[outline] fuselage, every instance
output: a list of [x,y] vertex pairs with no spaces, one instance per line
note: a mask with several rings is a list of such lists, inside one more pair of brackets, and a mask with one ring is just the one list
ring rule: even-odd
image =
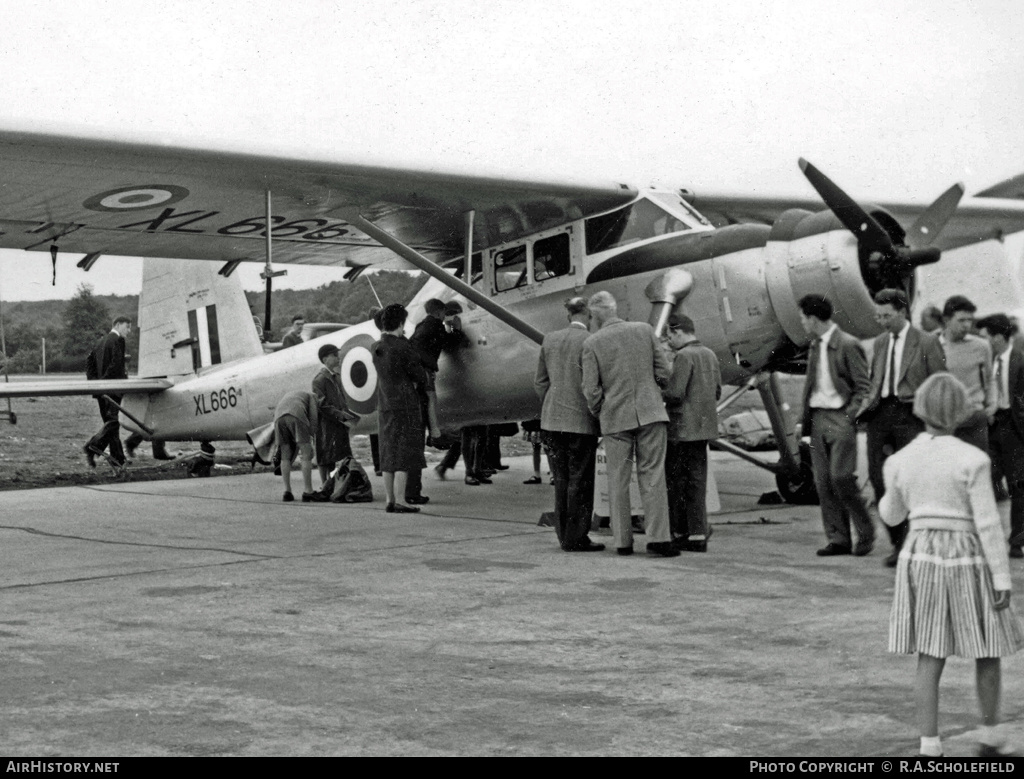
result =
[[[871,315],[870,290],[862,277],[856,241],[829,213],[788,212],[773,227],[743,224],[715,230],[677,196],[660,193],[643,196],[629,206],[475,253],[469,268],[451,268],[471,277],[474,287],[543,334],[566,327],[564,299],[606,290],[616,297],[621,319],[650,321],[653,301],[649,291],[666,272],[683,270],[689,277],[688,290],[672,307],[694,320],[698,338],[717,353],[725,382],[737,383],[760,371],[790,362],[809,339],[799,323],[796,302],[806,292],[826,292],[836,301],[837,317],[844,328],[864,338],[878,331]],[[376,380],[371,349],[380,334],[369,321],[272,354],[206,368],[152,397],[126,398],[126,407],[154,429],[156,438],[171,440],[235,440],[272,421],[275,404],[286,391],[307,387],[320,368],[316,353],[323,343],[335,343],[341,352],[341,381],[351,408],[363,416],[353,433],[376,431]],[[437,385],[441,426],[453,430],[466,424],[539,418],[540,402],[533,385],[540,346],[436,280],[430,280],[411,304],[407,335],[424,315],[423,304],[430,297],[461,300],[464,345],[442,355]]]

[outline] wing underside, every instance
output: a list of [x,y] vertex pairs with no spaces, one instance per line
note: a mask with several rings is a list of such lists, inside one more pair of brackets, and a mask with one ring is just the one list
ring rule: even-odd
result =
[[510,240],[626,203],[635,197],[636,190],[618,184],[554,183],[318,161],[146,143],[4,131],[0,130],[0,248],[46,251],[54,245],[60,252],[228,261],[264,261],[265,253],[266,192],[271,194],[273,262],[349,266],[407,267],[402,260],[347,223],[345,216],[354,210],[438,263],[462,254],[465,242],[465,212],[474,211],[474,247]]

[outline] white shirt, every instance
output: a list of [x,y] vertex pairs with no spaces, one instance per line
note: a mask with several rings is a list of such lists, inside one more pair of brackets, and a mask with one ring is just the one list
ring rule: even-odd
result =
[[[895,355],[895,361],[893,365],[897,379],[895,385],[895,389],[898,390],[898,378],[901,374],[902,360],[911,323],[907,320],[898,335],[899,348]],[[890,382],[889,369],[890,363],[893,359],[894,338],[890,332],[890,337],[886,354],[885,371],[881,396],[887,398],[890,394]]]
[[999,410],[1011,409],[1009,388],[1008,386],[1009,360],[1012,349],[1012,345],[995,358],[995,364],[993,367],[993,375],[998,377],[998,385],[996,388],[997,397],[996,406]]
[[828,357],[828,345],[831,337],[838,325],[833,324],[825,333],[820,336],[819,356],[814,387],[809,399],[810,408],[833,409],[841,409],[846,404],[837,390],[832,380]]

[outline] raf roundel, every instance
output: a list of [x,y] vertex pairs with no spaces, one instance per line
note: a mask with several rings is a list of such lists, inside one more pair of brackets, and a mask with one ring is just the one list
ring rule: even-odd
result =
[[179,202],[189,195],[189,191],[185,188],[173,185],[154,184],[140,186],[124,187],[100,193],[89,198],[83,203],[84,207],[93,211],[110,212],[128,212],[169,205]]
[[372,348],[376,341],[367,334],[360,334],[346,341],[339,347],[340,367],[340,376],[343,390],[351,410],[364,415],[375,411],[377,406],[376,392],[377,386],[377,377],[372,358]]

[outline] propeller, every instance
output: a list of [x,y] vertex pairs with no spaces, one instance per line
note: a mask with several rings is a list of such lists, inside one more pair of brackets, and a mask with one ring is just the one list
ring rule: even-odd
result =
[[840,222],[855,235],[867,261],[868,269],[886,286],[900,286],[917,266],[938,262],[942,252],[932,245],[953,214],[964,192],[964,186],[958,183],[947,190],[920,215],[906,236],[907,245],[896,244],[883,226],[831,180],[805,159],[801,158],[798,163],[805,176]]

